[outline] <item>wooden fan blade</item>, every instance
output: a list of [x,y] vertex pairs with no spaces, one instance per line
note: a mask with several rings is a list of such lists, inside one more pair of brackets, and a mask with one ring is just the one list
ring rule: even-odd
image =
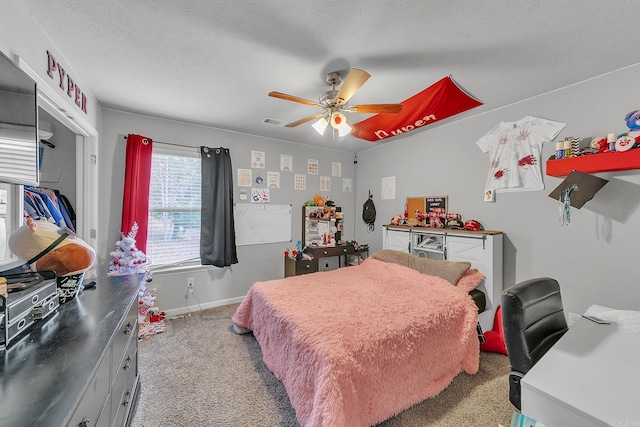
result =
[[341,86],[333,102],[338,105],[345,105],[348,101],[370,77],[370,74],[360,69],[352,68],[347,77]]
[[355,105],[349,106],[349,112],[354,113],[399,113],[402,109],[402,104],[365,104],[361,105]]
[[303,124],[316,118],[320,118],[321,117],[326,113],[322,112],[307,117],[291,123],[285,125],[285,127],[295,127],[301,124]]
[[273,91],[268,94],[269,96],[286,100],[301,103],[306,105],[313,106],[322,107],[322,105],[316,102],[302,98],[291,95],[290,95],[275,91]]

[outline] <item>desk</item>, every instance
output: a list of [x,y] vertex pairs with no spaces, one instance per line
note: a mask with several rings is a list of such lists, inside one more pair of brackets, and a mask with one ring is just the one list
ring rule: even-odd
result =
[[581,317],[575,324],[533,367],[521,380],[521,399],[522,413],[539,421],[547,427],[559,427],[578,426],[582,427],[601,426],[614,426],[625,427],[640,426],[640,400],[638,390],[640,382],[640,338],[613,325],[601,325]]
[[347,256],[352,255],[357,255],[364,258],[368,257],[368,245],[363,247],[361,246],[356,249],[353,244],[339,244],[332,247],[309,247],[311,251],[312,260],[296,260],[285,256],[285,262],[284,277],[288,277],[303,274],[313,273],[319,271],[318,264],[319,258],[338,257],[338,267],[348,266]]

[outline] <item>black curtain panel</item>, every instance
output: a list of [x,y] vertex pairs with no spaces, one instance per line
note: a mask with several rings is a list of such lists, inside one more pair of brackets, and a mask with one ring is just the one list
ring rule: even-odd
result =
[[202,265],[213,265],[219,267],[226,267],[238,262],[236,249],[233,207],[233,176],[231,160],[229,149],[223,148],[210,148],[201,146],[201,166],[202,180],[201,197],[202,203],[201,212],[200,256]]

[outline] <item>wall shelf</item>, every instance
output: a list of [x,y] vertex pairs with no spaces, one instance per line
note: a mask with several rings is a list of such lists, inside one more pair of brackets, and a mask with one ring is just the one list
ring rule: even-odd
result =
[[550,160],[546,161],[546,174],[550,176],[564,177],[570,174],[574,170],[585,173],[609,172],[636,169],[640,169],[640,149],[634,149],[624,152],[608,152],[596,154],[585,155],[568,159]]

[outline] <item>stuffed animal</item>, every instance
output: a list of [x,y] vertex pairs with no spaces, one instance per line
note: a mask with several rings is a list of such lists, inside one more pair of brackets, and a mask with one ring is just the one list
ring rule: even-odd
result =
[[608,149],[608,145],[607,138],[605,137],[595,137],[591,140],[590,147],[598,153],[602,153]]
[[631,132],[638,131],[640,131],[640,110],[636,110],[631,112],[625,117],[625,119],[627,126]]
[[480,344],[481,351],[490,352],[494,352],[506,355],[509,355],[506,347],[502,323],[501,306],[498,306],[495,313],[493,330],[484,332],[485,341]]
[[[13,254],[27,261],[31,261],[35,257],[42,255],[30,264],[31,271],[54,271],[57,277],[68,276],[84,272],[92,266],[96,257],[94,249],[71,232],[63,238],[66,230],[46,221],[34,221],[28,217],[27,223],[12,233],[9,239],[8,245]],[[53,247],[47,251],[50,246],[60,239],[60,241]]]
[[640,146],[640,110],[636,110],[627,114],[625,120],[629,131],[618,135],[616,142],[616,151],[623,151]]
[[403,220],[401,216],[399,215],[395,215],[391,220],[391,224],[394,225],[401,225],[403,222]]

